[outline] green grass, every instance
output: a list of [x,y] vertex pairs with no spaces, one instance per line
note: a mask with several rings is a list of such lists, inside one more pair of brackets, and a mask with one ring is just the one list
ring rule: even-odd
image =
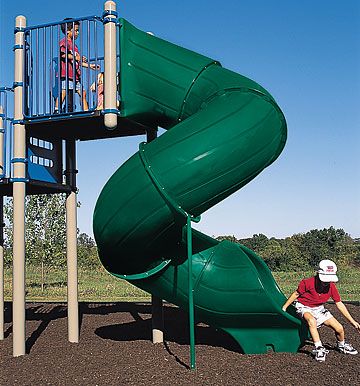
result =
[[[79,300],[93,302],[132,301],[145,301],[150,300],[150,295],[125,281],[116,278],[107,273],[101,266],[93,269],[79,268],[78,278],[79,280]],[[63,270],[51,268],[46,268],[45,275],[45,283],[43,291],[41,287],[41,271],[40,267],[28,266],[26,272],[26,288],[28,301],[66,301],[67,285],[66,272],[66,268]],[[360,269],[355,270],[341,270],[339,276],[340,280],[338,284],[339,291],[343,300],[360,301]],[[286,296],[290,294],[296,289],[299,282],[302,278],[311,276],[314,272],[274,272],[273,275],[278,284]],[[11,301],[11,293],[12,273],[10,268],[5,268],[5,299]]]
[[[89,269],[79,268],[78,273],[78,288],[80,301],[98,302],[121,301],[143,301],[150,300],[150,295],[125,281],[116,278],[105,271],[101,266],[93,270]],[[26,297],[27,301],[66,301],[67,295],[67,275],[66,268],[63,270],[51,268],[46,268],[44,284],[44,288],[41,287],[41,267],[30,266],[26,268],[26,289],[27,293]],[[5,299],[10,301],[12,289],[11,286],[12,279],[11,278],[12,273],[10,268],[5,270]]]

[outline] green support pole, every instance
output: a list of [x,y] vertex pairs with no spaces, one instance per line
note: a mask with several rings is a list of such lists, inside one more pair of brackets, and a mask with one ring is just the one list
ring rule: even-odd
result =
[[187,217],[187,242],[188,264],[188,286],[189,308],[189,320],[190,342],[190,367],[193,371],[196,367],[195,352],[195,333],[194,310],[193,288],[192,271],[192,236],[191,217],[189,214]]

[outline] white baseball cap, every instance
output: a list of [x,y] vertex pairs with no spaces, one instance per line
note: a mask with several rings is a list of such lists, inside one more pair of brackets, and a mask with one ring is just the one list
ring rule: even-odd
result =
[[323,282],[338,282],[338,276],[336,275],[337,271],[337,267],[335,263],[333,261],[329,260],[322,260],[319,264],[318,273],[319,279]]

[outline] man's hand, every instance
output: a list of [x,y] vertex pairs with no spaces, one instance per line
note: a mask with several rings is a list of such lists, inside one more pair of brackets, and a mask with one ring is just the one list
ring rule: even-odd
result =
[[356,329],[359,331],[360,334],[360,324],[357,322],[355,320],[352,324],[355,328]]
[[90,68],[94,70],[96,69],[99,70],[100,68],[100,66],[98,65],[96,65],[92,63],[92,64],[89,65]]
[[285,303],[283,304],[282,309],[285,313],[286,311],[286,310],[290,304],[291,304],[299,297],[299,293],[296,291],[294,291],[289,297]]

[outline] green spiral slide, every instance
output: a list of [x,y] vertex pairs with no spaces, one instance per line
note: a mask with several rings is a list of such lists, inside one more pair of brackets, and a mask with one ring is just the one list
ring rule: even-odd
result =
[[[254,81],[224,68],[216,61],[153,36],[137,29],[124,19],[120,19],[121,94],[122,100],[121,115],[154,128],[159,126],[168,130],[152,142],[140,145],[140,150],[124,163],[107,182],[98,199],[94,214],[94,233],[102,263],[111,274],[129,280],[135,285],[161,298],[186,309],[188,304],[187,214],[194,220],[201,214],[248,183],[279,156],[285,144],[287,132],[285,118],[271,95]],[[283,312],[281,308],[285,298],[262,259],[246,247],[226,241],[220,242],[197,231],[193,231],[192,275],[194,288],[195,318],[227,332],[238,342],[244,353],[263,353],[269,351],[296,352],[301,342],[301,322],[293,315]]]

